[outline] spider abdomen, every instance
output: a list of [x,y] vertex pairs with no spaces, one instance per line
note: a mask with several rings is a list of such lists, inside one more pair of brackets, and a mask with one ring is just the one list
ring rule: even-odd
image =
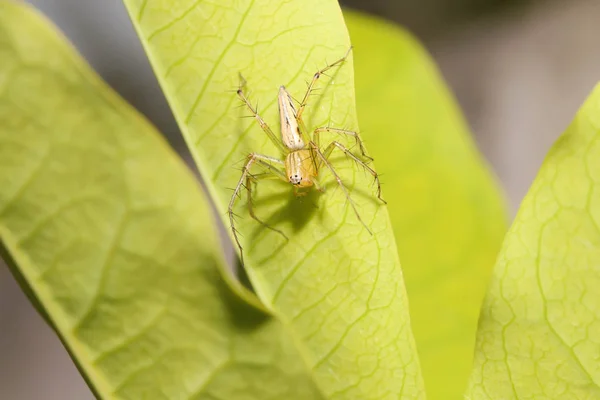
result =
[[290,150],[300,150],[305,147],[305,143],[303,139],[297,119],[297,112],[290,94],[287,91],[284,86],[281,86],[279,92],[278,99],[280,118],[280,125],[282,140],[283,144]]

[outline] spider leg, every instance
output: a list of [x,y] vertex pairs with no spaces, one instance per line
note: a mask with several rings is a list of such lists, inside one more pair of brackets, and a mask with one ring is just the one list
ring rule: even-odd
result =
[[258,113],[257,108],[253,107],[246,96],[244,92],[244,88],[246,83],[245,79],[240,75],[241,80],[240,85],[236,93],[251,112],[254,119],[255,118],[264,132],[266,133],[269,138],[283,154],[287,154],[287,150],[283,144],[278,138],[267,124]]
[[316,83],[321,76],[327,71],[335,66],[343,63],[347,58],[349,54],[352,49],[352,45],[343,57],[333,63],[318,71],[313,75],[313,78],[307,89],[307,90],[300,104],[297,114],[297,118],[300,119],[304,110],[304,109],[307,104],[308,98],[313,90]]
[[325,188],[319,181],[316,177],[312,177],[312,181],[315,187],[319,192],[323,193],[325,192]]
[[340,134],[354,137],[355,140],[360,149],[362,156],[372,161],[373,158],[366,154],[366,150],[358,132],[343,129],[326,127],[321,127],[314,130],[313,135],[313,139],[318,146],[319,144],[319,134],[323,132],[336,133]]
[[[252,153],[247,156],[247,160],[242,170],[242,174],[234,190],[228,206],[228,215],[234,240],[240,251],[241,264],[244,265],[243,249],[239,240],[237,229],[235,227],[235,215],[233,211],[236,199],[240,197],[240,193],[245,181],[251,176],[250,171],[251,166],[256,163],[267,167],[269,171],[278,176],[285,178],[285,174],[274,165],[283,165],[282,161],[275,158],[254,153]],[[249,195],[251,194],[250,189],[248,189]],[[247,184],[247,189],[251,186]],[[274,171],[280,171],[278,173]]]
[[372,236],[371,231],[362,219],[356,208],[354,201],[352,200],[348,191],[335,169],[323,152],[318,148],[314,142],[310,142],[311,149],[314,153],[320,159],[321,163],[328,167],[331,172],[336,180],[340,188],[342,189],[356,216],[359,221]]
[[381,197],[381,186],[379,178],[377,172],[357,157],[344,146],[340,142],[335,141],[330,143],[323,153],[326,158],[328,159],[334,149],[337,148],[343,152],[349,157],[356,163],[363,168],[373,176],[375,181],[377,185],[377,195],[379,200],[386,204],[388,203]]
[[248,198],[248,210],[251,217],[263,226],[283,236],[287,242],[290,239],[280,230],[271,226],[257,217],[254,211],[254,205],[252,197],[252,184],[256,183],[260,180],[267,179],[275,177],[280,178],[275,172],[270,171],[265,174],[259,175],[252,175],[248,174],[246,178],[246,186]]

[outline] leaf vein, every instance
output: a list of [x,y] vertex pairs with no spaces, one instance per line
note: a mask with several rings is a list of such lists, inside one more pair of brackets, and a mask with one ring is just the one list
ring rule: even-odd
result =
[[203,97],[208,85],[212,80],[212,78],[226,55],[236,42],[237,38],[240,33],[245,21],[249,15],[254,5],[255,0],[251,0],[248,7],[242,16],[232,38],[215,61],[204,82],[184,121],[187,125],[191,120],[198,105]]

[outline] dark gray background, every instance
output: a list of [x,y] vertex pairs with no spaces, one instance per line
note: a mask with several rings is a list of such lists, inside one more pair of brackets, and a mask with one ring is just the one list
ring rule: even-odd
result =
[[[600,78],[600,50],[597,39],[600,35],[600,3],[596,0],[402,0],[345,0],[344,4],[387,16],[412,30],[430,50],[458,99],[472,128],[477,143],[498,175],[505,190],[513,214],[536,173],[548,148],[568,124],[579,106]],[[120,0],[29,0],[59,26],[106,81],[152,120],[178,150],[186,153],[179,133]],[[0,261],[0,399],[21,400],[64,400],[93,398],[60,343],[31,307]]]

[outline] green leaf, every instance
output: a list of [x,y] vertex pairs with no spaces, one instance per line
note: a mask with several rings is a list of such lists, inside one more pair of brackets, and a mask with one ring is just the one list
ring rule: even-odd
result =
[[411,319],[429,399],[461,399],[471,370],[478,314],[492,268],[505,232],[507,219],[501,194],[475,147],[460,112],[433,63],[420,44],[406,32],[381,20],[346,11],[345,15],[355,49],[357,107],[363,135],[380,171],[384,172],[383,183],[401,259],[410,303]]
[[[331,174],[325,172],[321,178],[328,192],[323,195],[313,194],[300,200],[293,197],[291,185],[280,182],[261,181],[254,202],[259,217],[285,232],[290,242],[250,219],[242,199],[234,210],[240,217],[237,227],[243,236],[247,272],[260,299],[287,327],[295,339],[319,387],[328,398],[411,398],[423,396],[422,380],[409,322],[406,297],[393,233],[386,207],[377,201],[370,177],[343,157],[336,157],[334,164],[349,187],[360,214],[373,232],[373,236],[360,224]],[[248,114],[235,95],[240,73],[247,79],[251,103],[259,103],[259,110],[265,121],[278,131],[277,96],[279,85],[285,85],[296,98],[301,99],[306,89],[305,83],[320,68],[344,55],[350,43],[338,2],[333,0],[312,0],[285,2],[270,0],[205,2],[193,1],[124,0],[131,17],[202,175],[219,211],[225,216],[232,191],[240,177],[243,160],[252,151],[277,157],[278,151],[253,120],[240,118]],[[305,114],[308,129],[326,125],[354,130],[358,129],[355,112],[352,63],[352,55],[343,65],[322,78]],[[338,138],[324,135],[322,144]]]
[[597,86],[570,126],[550,151],[525,199],[503,244],[481,314],[475,361],[467,395],[471,399],[600,399],[600,341],[600,249],[600,86]]
[[290,338],[277,320],[269,318],[234,295],[219,274],[223,261],[210,208],[193,177],[150,124],[106,87],[49,23],[22,3],[0,1],[0,248],[20,280],[46,314],[98,397],[130,399],[305,399],[320,398]]

